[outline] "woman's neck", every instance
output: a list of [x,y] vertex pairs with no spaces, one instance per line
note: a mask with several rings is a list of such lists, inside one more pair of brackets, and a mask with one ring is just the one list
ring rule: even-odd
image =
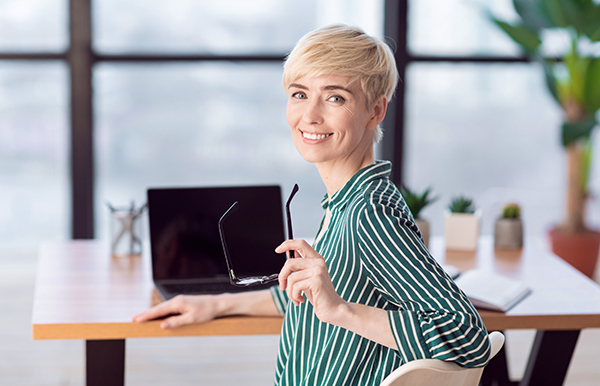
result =
[[347,158],[334,160],[316,164],[317,169],[326,188],[328,196],[332,197],[339,189],[343,187],[345,183],[361,169],[374,163],[374,157],[373,146],[369,145],[361,154],[352,154]]

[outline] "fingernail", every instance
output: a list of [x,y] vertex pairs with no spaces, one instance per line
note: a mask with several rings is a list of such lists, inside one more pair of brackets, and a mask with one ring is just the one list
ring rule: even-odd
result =
[[170,324],[167,322],[163,322],[161,326],[161,328],[166,329],[170,329]]

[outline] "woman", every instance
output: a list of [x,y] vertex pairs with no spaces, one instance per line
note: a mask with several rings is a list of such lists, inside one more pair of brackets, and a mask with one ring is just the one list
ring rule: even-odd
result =
[[314,30],[300,40],[285,62],[283,80],[288,97],[287,116],[296,148],[304,159],[316,165],[327,191],[323,204],[325,216],[313,247],[303,240],[287,240],[276,248],[276,252],[298,251],[304,258],[288,259],[280,273],[278,287],[256,292],[210,296],[180,296],[136,316],[134,320],[140,322],[172,313],[181,313],[162,322],[161,328],[174,328],[185,324],[203,322],[224,315],[284,315],[275,380],[275,385],[377,385],[391,372],[404,363],[418,358],[434,358],[454,362],[466,367],[484,366],[490,353],[487,332],[478,314],[465,296],[429,254],[405,202],[389,178],[391,163],[374,160],[373,145],[381,136],[379,127],[397,82],[397,73],[393,56],[388,46],[357,28],[337,25]]

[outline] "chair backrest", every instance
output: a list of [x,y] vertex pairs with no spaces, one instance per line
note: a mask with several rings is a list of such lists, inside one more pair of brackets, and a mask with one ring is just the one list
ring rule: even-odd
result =
[[[452,362],[446,362],[434,359],[421,359],[409,362],[401,366],[384,379],[380,386],[419,386],[423,385],[456,386],[478,386],[484,368],[464,368]],[[499,352],[503,345],[505,340],[504,335],[500,332],[495,331],[489,334],[489,338],[491,347],[490,360]]]

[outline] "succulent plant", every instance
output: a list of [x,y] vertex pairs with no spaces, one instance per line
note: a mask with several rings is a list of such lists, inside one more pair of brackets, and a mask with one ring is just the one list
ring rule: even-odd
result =
[[405,186],[401,186],[399,189],[404,199],[412,214],[415,219],[420,219],[419,215],[422,209],[438,199],[437,197],[431,198],[429,196],[431,188],[429,188],[420,194],[416,193]]
[[503,207],[501,217],[505,219],[516,219],[520,218],[521,210],[520,206],[516,203],[508,203]]
[[452,213],[462,213],[471,214],[475,212],[475,208],[472,199],[467,198],[463,196],[459,196],[452,199],[449,209]]

